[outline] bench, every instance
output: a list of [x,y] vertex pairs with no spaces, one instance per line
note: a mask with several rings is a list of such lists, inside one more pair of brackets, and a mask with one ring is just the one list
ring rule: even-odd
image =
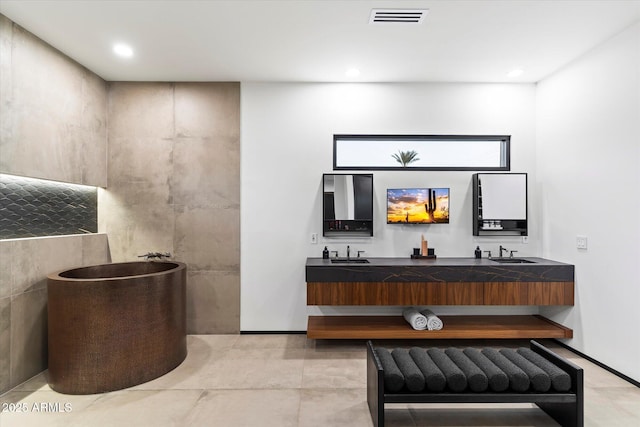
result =
[[[425,375],[424,390],[416,391],[420,386],[420,382],[406,383],[399,389],[398,378],[415,375],[415,365],[403,365],[402,350],[392,357],[387,349],[374,347],[371,341],[367,341],[367,400],[374,427],[384,427],[384,416],[385,404],[390,403],[416,404],[421,403],[534,403],[564,427],[584,427],[583,369],[554,353],[535,341],[530,340],[530,350],[552,363],[552,369],[560,368],[565,381],[561,392],[550,386],[547,391],[542,391],[527,382],[525,391],[522,385],[517,385],[512,371],[497,372],[501,375],[508,373],[508,385],[503,391],[497,392],[488,387],[486,391],[480,392],[471,390],[472,382],[462,381],[460,373],[469,374],[469,359],[465,359],[466,366],[455,365],[462,370],[457,371],[458,385],[448,382],[454,378],[454,373],[447,377],[441,391],[429,390],[427,377]],[[444,354],[454,356],[449,361],[459,360],[462,350],[448,349],[444,351],[434,349],[428,351],[435,357]],[[391,376],[389,371],[394,371],[393,359],[402,362],[394,366],[408,366],[405,372],[400,369],[395,377]],[[498,350],[482,349],[483,354],[494,355]],[[534,367],[549,369],[549,364],[541,359],[542,363]],[[384,365],[388,366],[387,375],[388,384],[385,390],[385,374]],[[499,350],[503,354],[512,355],[515,350]],[[411,349],[413,355],[419,356],[418,350],[428,352],[423,349]],[[468,351],[477,353],[479,350],[466,349],[464,354],[474,355]],[[508,367],[497,362],[492,368],[502,371],[498,365]],[[395,390],[389,391],[393,379]],[[518,352],[527,352],[527,349],[519,349]],[[472,366],[479,369],[481,364]],[[440,361],[427,357],[434,362]],[[532,359],[539,358],[533,354]]]

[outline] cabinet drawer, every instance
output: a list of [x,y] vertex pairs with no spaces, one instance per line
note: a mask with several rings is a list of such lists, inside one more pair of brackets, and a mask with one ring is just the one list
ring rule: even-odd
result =
[[573,282],[486,282],[484,285],[484,305],[573,305]]

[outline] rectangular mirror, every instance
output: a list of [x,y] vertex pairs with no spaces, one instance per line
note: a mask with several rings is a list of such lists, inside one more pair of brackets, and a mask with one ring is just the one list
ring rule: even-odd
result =
[[373,235],[373,174],[323,174],[323,235],[327,236],[334,235]]
[[479,174],[479,183],[482,193],[481,206],[483,219],[526,219],[527,215],[527,206],[526,175],[522,174]]
[[474,235],[489,234],[499,232],[512,232],[523,235],[527,235],[527,173],[479,173],[473,175],[473,217]]
[[506,135],[334,135],[334,170],[473,170],[483,170],[506,171],[510,170],[510,136]]

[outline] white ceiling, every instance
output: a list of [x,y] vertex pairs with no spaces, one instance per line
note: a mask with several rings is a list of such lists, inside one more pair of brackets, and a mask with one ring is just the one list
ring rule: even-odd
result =
[[[452,81],[463,82],[537,82],[640,19],[640,0],[578,0],[516,1],[454,0],[421,1],[241,0],[123,1],[1,0],[1,13],[107,80],[112,81],[280,81],[333,82],[344,81],[399,82]],[[430,9],[423,24],[391,24],[369,25],[371,8],[393,8]],[[136,53],[127,60],[112,55],[112,45],[118,41],[130,43]],[[520,77],[509,79],[505,74],[516,66],[526,71]],[[362,73],[356,78],[345,77],[345,70],[356,66]]]

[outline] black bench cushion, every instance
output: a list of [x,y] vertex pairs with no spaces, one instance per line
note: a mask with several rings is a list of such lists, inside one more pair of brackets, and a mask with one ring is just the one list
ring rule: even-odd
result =
[[488,391],[495,392],[565,392],[571,389],[571,378],[566,372],[543,357],[527,348],[509,349],[501,349],[487,348],[480,350],[472,348],[460,349],[451,347],[444,350],[438,348],[422,349],[415,346],[409,350],[398,348],[391,351],[380,347],[375,350],[383,370],[386,392],[409,392],[413,393],[428,392],[467,392],[480,393]]
[[518,348],[517,352],[543,370],[548,374],[551,380],[551,384],[553,389],[559,392],[568,392],[571,388],[571,378],[569,374],[540,355],[530,349],[522,347],[523,348]]
[[508,389],[509,385],[509,379],[503,370],[500,369],[477,349],[473,348],[466,348],[464,351],[465,355],[471,360],[484,372],[488,379],[488,384],[491,391],[496,392],[502,392]]
[[412,347],[409,351],[410,355],[423,374],[427,391],[434,392],[442,392],[446,386],[446,379],[442,371],[438,367],[428,354],[427,352],[420,348],[416,347]]
[[460,368],[466,377],[469,388],[472,392],[483,392],[487,390],[488,386],[488,378],[484,371],[479,367],[469,358],[465,354],[461,349],[454,348],[445,349],[445,354]]
[[526,392],[529,388],[530,382],[529,378],[525,372],[499,352],[499,350],[492,348],[486,348],[482,350],[482,354],[484,355],[503,371],[507,376],[509,380],[509,386],[511,390],[518,392]]
[[383,369],[384,377],[385,390],[391,392],[397,392],[403,389],[405,381],[404,376],[400,370],[390,352],[384,348],[379,348],[375,350]]
[[427,350],[427,352],[432,359],[443,373],[446,379],[447,388],[452,391],[457,392],[461,392],[465,390],[467,386],[467,379],[463,371],[449,358],[445,352],[437,348],[432,348]]
[[539,367],[521,355],[514,349],[501,349],[500,352],[502,354],[526,373],[530,381],[531,388],[537,392],[548,392],[551,386],[551,380],[548,374]]
[[402,349],[395,349],[392,353],[393,358],[403,375],[407,389],[412,392],[421,392],[425,387],[425,377],[411,357],[408,350]]

